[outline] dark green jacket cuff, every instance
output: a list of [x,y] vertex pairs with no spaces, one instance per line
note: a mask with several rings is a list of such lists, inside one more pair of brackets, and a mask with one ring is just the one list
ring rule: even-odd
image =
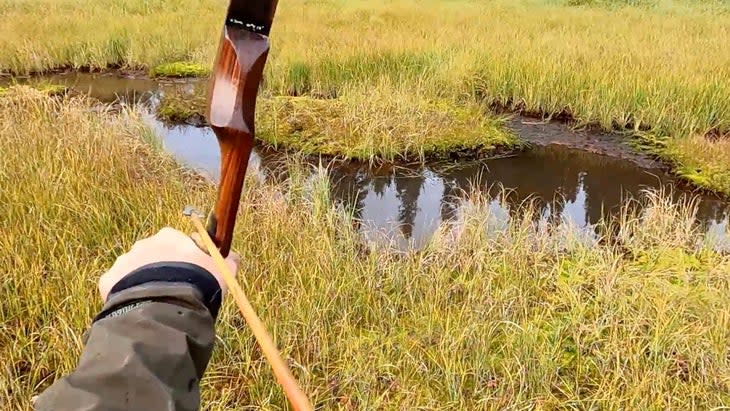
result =
[[[128,274],[113,287],[107,299],[106,307],[94,320],[94,322],[109,316],[115,316],[141,304],[169,298],[165,294],[164,289],[174,285],[191,285],[196,291],[201,301],[215,319],[219,311],[222,299],[222,293],[219,283],[213,275],[201,267],[191,263],[171,262],[159,262],[146,265]],[[133,299],[121,298],[125,291],[144,286],[148,290],[156,285],[160,286],[160,293],[146,293],[147,297],[140,299]],[[115,304],[115,300],[120,302]]]

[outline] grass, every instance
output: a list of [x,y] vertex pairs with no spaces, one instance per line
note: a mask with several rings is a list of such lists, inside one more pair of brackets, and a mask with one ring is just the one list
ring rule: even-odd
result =
[[484,153],[493,153],[496,148],[514,147],[517,143],[515,136],[504,130],[502,121],[489,114],[488,109],[469,98],[457,103],[447,99],[436,99],[385,83],[381,85],[341,91],[341,97],[334,99],[314,99],[310,97],[280,97],[267,101],[260,110],[260,137],[271,144],[294,148],[303,152],[369,160],[379,158],[387,160],[417,158],[421,159],[444,157],[463,152],[471,154]]
[[205,106],[207,102],[204,88],[205,84],[200,83],[195,85],[189,89],[175,87],[165,91],[161,97],[160,102],[156,109],[156,113],[157,117],[164,121],[176,123],[187,123],[202,124],[206,122],[205,117]]
[[[354,231],[349,217],[331,205],[324,171],[316,179],[294,169],[285,188],[247,183],[234,246],[242,255],[242,276],[254,306],[268,325],[306,391],[321,409],[707,409],[730,406],[730,307],[730,257],[712,250],[711,244],[695,224],[693,202],[672,203],[666,195],[654,193],[644,199],[644,208],[626,207],[616,224],[600,224],[601,242],[580,241],[558,225],[533,225],[536,210],[526,203],[500,231],[486,231],[490,218],[490,200],[477,192],[464,196],[465,209],[458,222],[443,226],[424,250],[402,253],[384,246],[365,246]],[[134,113],[115,114],[91,109],[92,102],[75,98],[51,98],[30,88],[12,87],[0,102],[0,202],[6,206],[0,225],[0,310],[0,405],[7,410],[28,410],[30,398],[74,366],[82,346],[82,334],[100,306],[95,287],[99,274],[138,239],[168,225],[190,230],[180,213],[183,204],[211,205],[216,189],[199,182],[145,142],[151,135]],[[285,409],[285,401],[252,338],[229,299],[217,324],[220,337],[203,386],[204,407],[212,411],[248,407],[264,409]]]
[[60,96],[64,95],[69,92],[69,88],[67,86],[63,85],[45,82],[42,82],[32,85],[32,87],[41,92],[50,96]]
[[[66,95],[71,90],[67,86],[46,81],[37,81],[27,85],[28,86],[49,96],[57,97]],[[7,87],[0,86],[0,96],[1,96],[7,93],[11,85]]]
[[[387,108],[413,103],[422,114],[429,102],[444,102],[452,108],[467,100],[466,111],[473,111],[474,104],[493,105],[546,116],[569,115],[580,125],[592,124],[608,130],[619,130],[646,146],[643,136],[652,135],[672,149],[656,153],[685,178],[688,166],[694,171],[690,180],[704,182],[703,187],[729,194],[730,163],[710,158],[690,144],[706,135],[721,136],[701,146],[727,157],[726,144],[722,144],[730,130],[730,42],[726,41],[730,24],[730,8],[726,1],[654,0],[533,0],[480,2],[399,0],[392,2],[353,0],[326,0],[314,4],[306,0],[293,0],[281,5],[272,34],[273,52],[266,72],[265,92],[272,96],[338,97],[348,94],[349,108],[336,107],[335,118],[343,118],[356,107],[369,107],[371,114],[385,115],[376,134],[389,134],[388,128],[399,128],[404,110],[395,110],[392,118],[387,118]],[[24,73],[61,67],[100,68],[115,66],[147,69],[171,62],[190,62],[198,75],[212,64],[226,1],[129,1],[14,0],[0,6],[0,71]],[[354,154],[390,151],[390,147],[364,147],[348,145],[342,151]],[[275,139],[315,150],[333,148],[279,135]],[[372,89],[391,98],[379,98],[380,108],[368,100]],[[332,128],[313,129],[311,135],[325,136]],[[315,102],[305,109],[312,112],[326,103]],[[347,128],[336,131],[335,136],[344,135]],[[45,10],[40,20],[37,10]],[[373,144],[383,140],[373,136]],[[182,74],[177,70],[160,72]]]
[[[390,161],[400,159],[433,159],[466,155],[492,155],[498,149],[511,149],[519,146],[516,137],[504,129],[503,120],[490,113],[479,101],[467,97],[460,102],[444,99],[437,99],[415,94],[404,88],[398,89],[386,83],[375,87],[343,90],[337,98],[314,98],[310,96],[291,97],[287,96],[265,97],[259,99],[257,113],[257,137],[265,143],[275,147],[280,147],[306,154],[313,154],[369,161]],[[198,123],[204,116],[206,103],[204,85],[200,83],[191,89],[177,89],[163,95],[156,114],[165,121]]]
[[709,190],[718,190],[725,193],[730,193],[730,176],[727,172],[727,165],[730,160],[730,139],[722,139],[714,141],[703,136],[694,136],[687,139],[672,141],[664,151],[677,165],[677,174],[699,187]]
[[197,63],[185,62],[174,62],[172,63],[161,64],[152,68],[149,73],[151,77],[207,77],[210,73],[210,69],[207,67]]

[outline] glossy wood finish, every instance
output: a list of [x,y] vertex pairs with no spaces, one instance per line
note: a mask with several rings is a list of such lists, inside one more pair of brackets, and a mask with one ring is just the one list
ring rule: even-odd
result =
[[221,178],[216,205],[208,220],[208,231],[223,255],[227,256],[230,250],[234,227],[247,167],[254,140],[255,130],[254,120],[256,97],[269,50],[269,41],[268,34],[277,2],[276,0],[233,0],[229,8],[210,85],[208,105],[208,120],[218,138],[222,155],[221,166]]

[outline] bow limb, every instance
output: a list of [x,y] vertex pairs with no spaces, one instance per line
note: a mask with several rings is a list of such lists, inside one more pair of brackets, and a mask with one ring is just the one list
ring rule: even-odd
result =
[[208,221],[208,232],[214,240],[222,255],[227,256],[230,250],[243,184],[250,155],[254,144],[255,128],[254,122],[256,98],[270,46],[268,36],[278,0],[231,0],[211,80],[208,102],[208,120],[218,139],[221,151],[221,173],[217,201]]

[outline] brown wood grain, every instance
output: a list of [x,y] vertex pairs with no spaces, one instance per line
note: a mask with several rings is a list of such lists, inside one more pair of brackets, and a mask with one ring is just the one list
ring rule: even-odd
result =
[[208,223],[208,231],[225,257],[229,253],[246,170],[254,141],[255,129],[254,120],[256,97],[269,49],[269,40],[267,36],[246,30],[241,27],[226,25],[223,31],[218,56],[211,79],[208,106],[208,119],[219,141],[222,156],[220,182],[217,201]]

